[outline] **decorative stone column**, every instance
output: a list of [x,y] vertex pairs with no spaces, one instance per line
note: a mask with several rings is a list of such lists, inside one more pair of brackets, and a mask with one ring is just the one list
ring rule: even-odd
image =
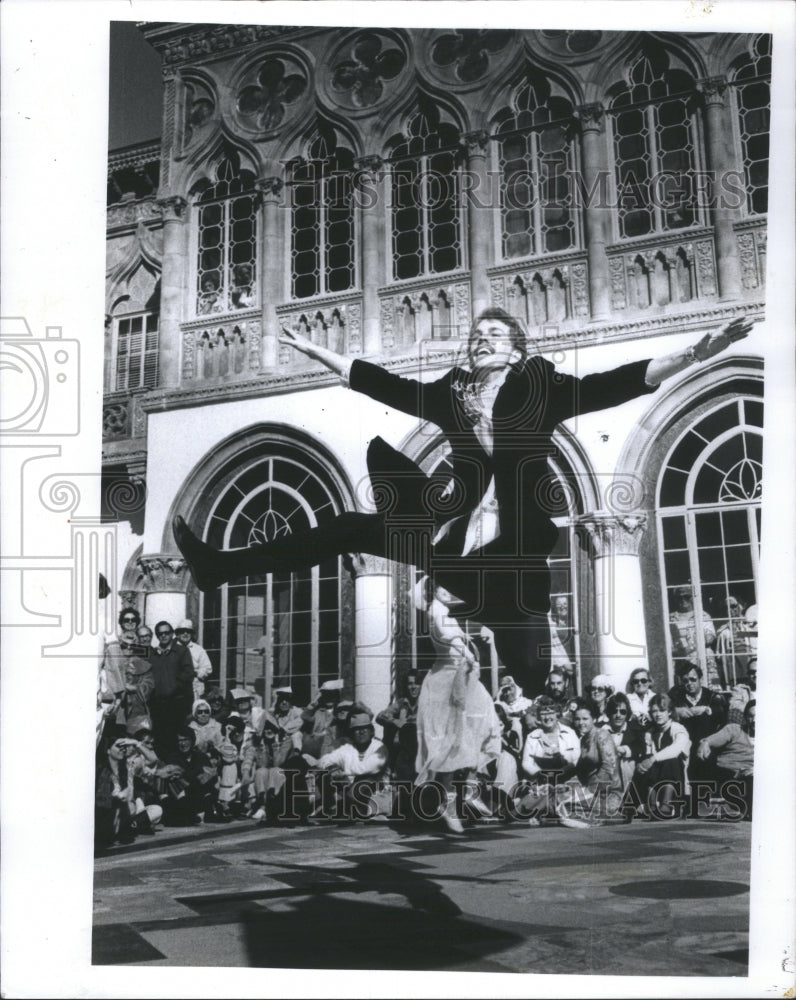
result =
[[476,130],[461,135],[461,142],[466,151],[468,176],[465,187],[468,209],[469,262],[471,277],[472,315],[476,315],[490,304],[490,289],[487,271],[491,257],[492,229],[492,199],[487,169],[488,131]]
[[721,202],[729,196],[722,184],[722,178],[731,172],[739,173],[734,151],[733,128],[726,99],[727,85],[725,77],[717,76],[700,80],[698,85],[703,97],[705,116],[707,166],[712,182],[712,192],[709,200],[711,221],[713,225],[717,259],[717,272],[719,297],[724,300],[737,298],[741,293],[740,269],[734,224],[741,217],[739,209]]
[[600,662],[600,672],[611,676],[616,690],[623,690],[631,671],[638,667],[648,668],[639,548],[647,520],[646,514],[640,512],[625,515],[599,511],[581,516],[577,522],[577,529],[586,542],[593,561],[595,612],[593,624],[597,637],[597,651]]
[[356,553],[345,560],[350,567],[355,583],[354,631],[355,635],[355,670],[354,699],[363,701],[377,714],[389,704],[391,699],[391,673],[393,638],[392,605],[392,575],[390,562],[384,558]]
[[604,319],[610,315],[611,306],[610,295],[611,291],[609,267],[606,246],[610,238],[610,218],[607,195],[609,174],[605,146],[604,109],[600,103],[581,105],[575,110],[581,128],[583,184],[580,194],[586,199],[583,214],[588,262],[590,313],[592,320]]
[[177,195],[159,199],[158,204],[162,210],[163,224],[163,244],[159,328],[158,380],[159,386],[170,387],[177,386],[180,381],[180,351],[181,341],[180,324],[182,317],[183,287],[183,277],[186,272],[185,217],[186,201]]
[[282,272],[285,250],[282,244],[279,221],[279,209],[285,207],[283,196],[284,180],[277,176],[269,176],[258,181],[257,186],[262,195],[263,207],[263,235],[260,241],[261,261],[259,281],[263,328],[262,364],[265,369],[276,368],[278,361],[278,346],[279,324],[276,308],[282,297]]
[[383,263],[383,230],[385,211],[383,159],[377,155],[367,155],[356,160],[357,202],[359,206],[361,225],[361,284],[363,295],[363,351],[366,356],[379,354],[382,348],[381,322],[378,289],[381,277],[386,272]]
[[144,607],[143,620],[152,628],[158,621],[165,620],[175,625],[187,615],[186,595],[190,579],[190,574],[184,559],[179,555],[161,553],[140,556],[137,561],[141,574],[141,589],[144,593]]

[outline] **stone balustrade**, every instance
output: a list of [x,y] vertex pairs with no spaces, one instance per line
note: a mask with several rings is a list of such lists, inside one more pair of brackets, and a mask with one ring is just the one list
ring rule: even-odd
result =
[[252,310],[229,317],[212,316],[182,324],[182,357],[181,362],[182,384],[204,382],[226,382],[251,378],[260,372],[262,365],[262,329],[259,311]]

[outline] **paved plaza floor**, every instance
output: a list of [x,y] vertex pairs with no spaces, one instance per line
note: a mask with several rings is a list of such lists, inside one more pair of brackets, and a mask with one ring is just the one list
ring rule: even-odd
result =
[[204,966],[317,969],[377,969],[681,976],[746,976],[748,957],[750,823],[687,819],[578,830],[516,823],[472,825],[463,836],[381,822],[258,829],[249,823],[166,830],[98,858],[95,863],[93,961],[95,965]]

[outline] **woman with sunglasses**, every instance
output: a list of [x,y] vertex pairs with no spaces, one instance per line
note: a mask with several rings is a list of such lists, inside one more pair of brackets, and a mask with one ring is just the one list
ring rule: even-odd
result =
[[221,724],[212,715],[210,703],[201,697],[193,702],[191,718],[189,724],[196,734],[196,750],[209,754],[214,760],[217,752],[224,740]]
[[645,668],[640,667],[633,670],[630,676],[627,687],[627,699],[630,706],[632,716],[645,730],[652,726],[649,710],[649,703],[655,693],[651,686],[649,671]]
[[644,730],[632,714],[628,697],[623,692],[617,692],[608,699],[606,706],[609,723],[604,727],[610,734],[613,739],[619,761],[623,789],[628,787],[634,775],[636,764],[646,753],[646,748]]
[[588,702],[592,713],[595,725],[599,727],[607,724],[609,720],[606,710],[607,700],[614,692],[614,688],[606,674],[600,674],[594,677],[586,689]]

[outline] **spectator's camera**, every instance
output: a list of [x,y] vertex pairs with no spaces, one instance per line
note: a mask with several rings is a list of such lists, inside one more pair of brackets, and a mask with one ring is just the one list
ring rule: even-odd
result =
[[75,436],[79,431],[79,343],[75,340],[63,340],[60,327],[46,327],[46,340],[36,340],[32,335],[27,322],[23,317],[0,318],[0,367],[3,379],[3,390],[0,396],[0,432],[9,435],[34,435]]

